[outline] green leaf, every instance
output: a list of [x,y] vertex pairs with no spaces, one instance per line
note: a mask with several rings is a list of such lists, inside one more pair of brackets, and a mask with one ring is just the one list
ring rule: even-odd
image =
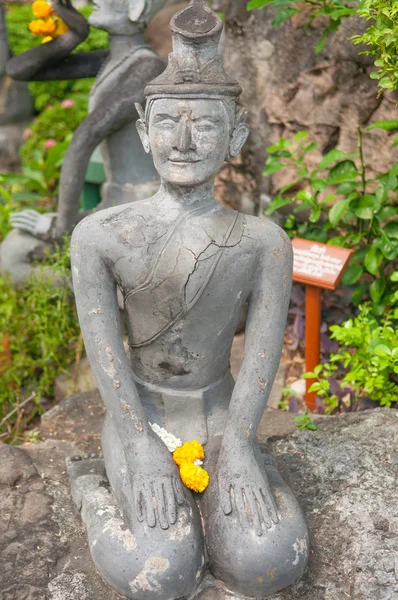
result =
[[295,142],[297,142],[307,137],[308,137],[309,133],[308,131],[302,131],[295,134],[294,138],[293,138]]
[[[398,239],[398,222],[396,221],[394,222],[390,222],[385,225],[383,229],[384,233],[390,238],[394,238]],[[398,209],[396,209],[397,213],[398,215]]]
[[379,304],[380,301],[386,288],[386,283],[384,279],[380,278],[374,280],[370,286],[369,290],[372,301],[376,304]]
[[358,174],[357,168],[354,162],[350,160],[344,160],[333,167],[329,173],[327,179],[327,184],[336,184],[351,180],[356,178]]
[[381,202],[377,199],[375,195],[365,195],[360,198],[352,203],[351,209],[354,214],[359,218],[366,220],[372,219],[381,206]]
[[315,54],[319,54],[324,48],[326,39],[329,32],[327,28],[322,34],[321,38],[320,38],[315,47]]
[[250,0],[247,5],[246,7],[248,11],[250,11],[256,9],[261,9],[263,8],[272,2],[272,0]]
[[392,146],[393,147],[394,147],[398,146],[398,137],[397,135],[393,141]]
[[327,153],[322,159],[319,164],[319,170],[323,170],[328,167],[332,164],[342,159],[347,159],[348,155],[344,152],[340,150],[336,149],[333,149]]
[[393,206],[384,206],[377,214],[376,216],[379,222],[387,220],[393,216],[395,216],[397,212],[397,208]]
[[321,213],[321,208],[322,207],[318,206],[311,211],[309,217],[309,221],[312,223],[316,223],[320,219]]
[[307,190],[300,190],[297,194],[297,198],[305,202],[307,202],[311,203],[311,202],[313,199],[311,193]]
[[394,271],[394,273],[393,271],[390,277],[391,281],[396,282],[398,282],[398,271]]
[[360,278],[362,275],[364,270],[363,266],[349,266],[343,274],[342,279],[341,281],[343,286],[346,285],[350,285],[357,282]]
[[383,260],[383,254],[378,248],[370,247],[367,252],[364,259],[364,263],[366,268],[371,275],[376,275],[377,272]]
[[350,204],[350,200],[345,199],[338,202],[333,206],[329,212],[329,221],[334,228],[337,224],[348,210]]
[[275,211],[284,206],[293,203],[293,200],[290,198],[278,195],[275,198],[270,204],[267,208],[265,212],[266,215],[272,215]]
[[373,123],[364,130],[367,131],[374,129],[381,129],[387,131],[391,131],[398,130],[398,120],[397,119],[393,120],[385,120],[377,121]]
[[359,305],[359,304],[363,298],[364,295],[368,288],[368,284],[361,284],[356,287],[352,295],[352,301],[355,305]]
[[267,165],[263,171],[263,175],[265,176],[269,176],[278,171],[282,170],[286,166],[278,162],[275,163],[272,163]]
[[299,12],[300,11],[296,8],[289,8],[281,10],[275,15],[275,16],[272,21],[272,25],[273,27],[277,27],[279,26],[285,21],[295,14]]

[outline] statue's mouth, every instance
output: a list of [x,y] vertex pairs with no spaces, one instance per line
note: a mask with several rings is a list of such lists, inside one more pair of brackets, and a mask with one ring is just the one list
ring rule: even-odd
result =
[[183,165],[186,164],[192,164],[200,162],[200,160],[198,159],[177,158],[176,158],[171,158],[167,160],[173,164]]

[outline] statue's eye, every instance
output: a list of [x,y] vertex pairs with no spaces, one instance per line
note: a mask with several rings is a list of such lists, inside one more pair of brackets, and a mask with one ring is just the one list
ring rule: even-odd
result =
[[159,129],[166,130],[170,130],[174,128],[175,127],[175,123],[174,122],[170,120],[171,121],[162,121],[156,124],[156,127]]
[[214,125],[211,123],[201,123],[196,125],[196,130],[200,132],[206,132],[211,131],[214,129]]

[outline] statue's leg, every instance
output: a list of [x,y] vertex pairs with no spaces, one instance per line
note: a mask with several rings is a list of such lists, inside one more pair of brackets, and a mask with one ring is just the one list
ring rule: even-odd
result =
[[152,528],[132,515],[127,521],[134,524],[130,529],[120,509],[125,504],[120,500],[127,490],[121,489],[125,467],[125,461],[118,436],[107,418],[103,439],[107,471],[109,475],[110,487],[104,473],[104,464],[97,459],[87,458],[80,461],[69,461],[68,466],[71,482],[72,493],[87,529],[91,554],[98,571],[109,584],[122,595],[132,600],[170,600],[190,597],[200,582],[205,568],[204,548],[199,513],[190,494],[186,494],[186,502],[178,508],[177,522],[165,531],[158,526]]
[[293,494],[276,469],[272,456],[264,455],[265,469],[277,503],[280,520],[276,526],[273,522],[269,529],[263,527],[262,535],[258,536],[252,528],[242,529],[235,509],[230,515],[225,515],[220,506],[216,475],[204,494],[201,506],[205,521],[206,543],[210,568],[215,578],[223,581],[228,589],[244,596],[265,598],[292,584],[302,575],[308,559],[309,545],[307,528],[300,508]]

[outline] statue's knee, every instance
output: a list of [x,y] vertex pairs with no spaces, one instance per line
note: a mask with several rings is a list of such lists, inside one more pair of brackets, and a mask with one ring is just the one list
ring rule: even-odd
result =
[[[270,529],[264,529],[260,537],[251,529],[243,531],[238,521],[230,515],[218,516],[216,528],[217,534],[208,536],[208,547],[210,566],[216,578],[221,579],[229,589],[245,596],[258,597],[267,597],[292,584],[302,575],[308,560],[309,544],[307,528],[301,511],[291,491],[276,472],[276,477],[271,477],[280,519],[277,525],[273,524]],[[208,528],[210,533],[212,529],[211,523]]]
[[[188,525],[180,512],[181,519],[167,530],[156,528],[150,528],[143,524],[137,524],[137,529],[133,534],[130,530],[121,528],[119,523],[111,521],[105,524],[101,531],[90,540],[90,549],[94,563],[104,579],[120,594],[131,600],[168,600],[189,597],[194,591],[203,574],[205,564],[203,542],[199,530],[194,527],[192,520]],[[184,510],[189,513],[188,505]]]

